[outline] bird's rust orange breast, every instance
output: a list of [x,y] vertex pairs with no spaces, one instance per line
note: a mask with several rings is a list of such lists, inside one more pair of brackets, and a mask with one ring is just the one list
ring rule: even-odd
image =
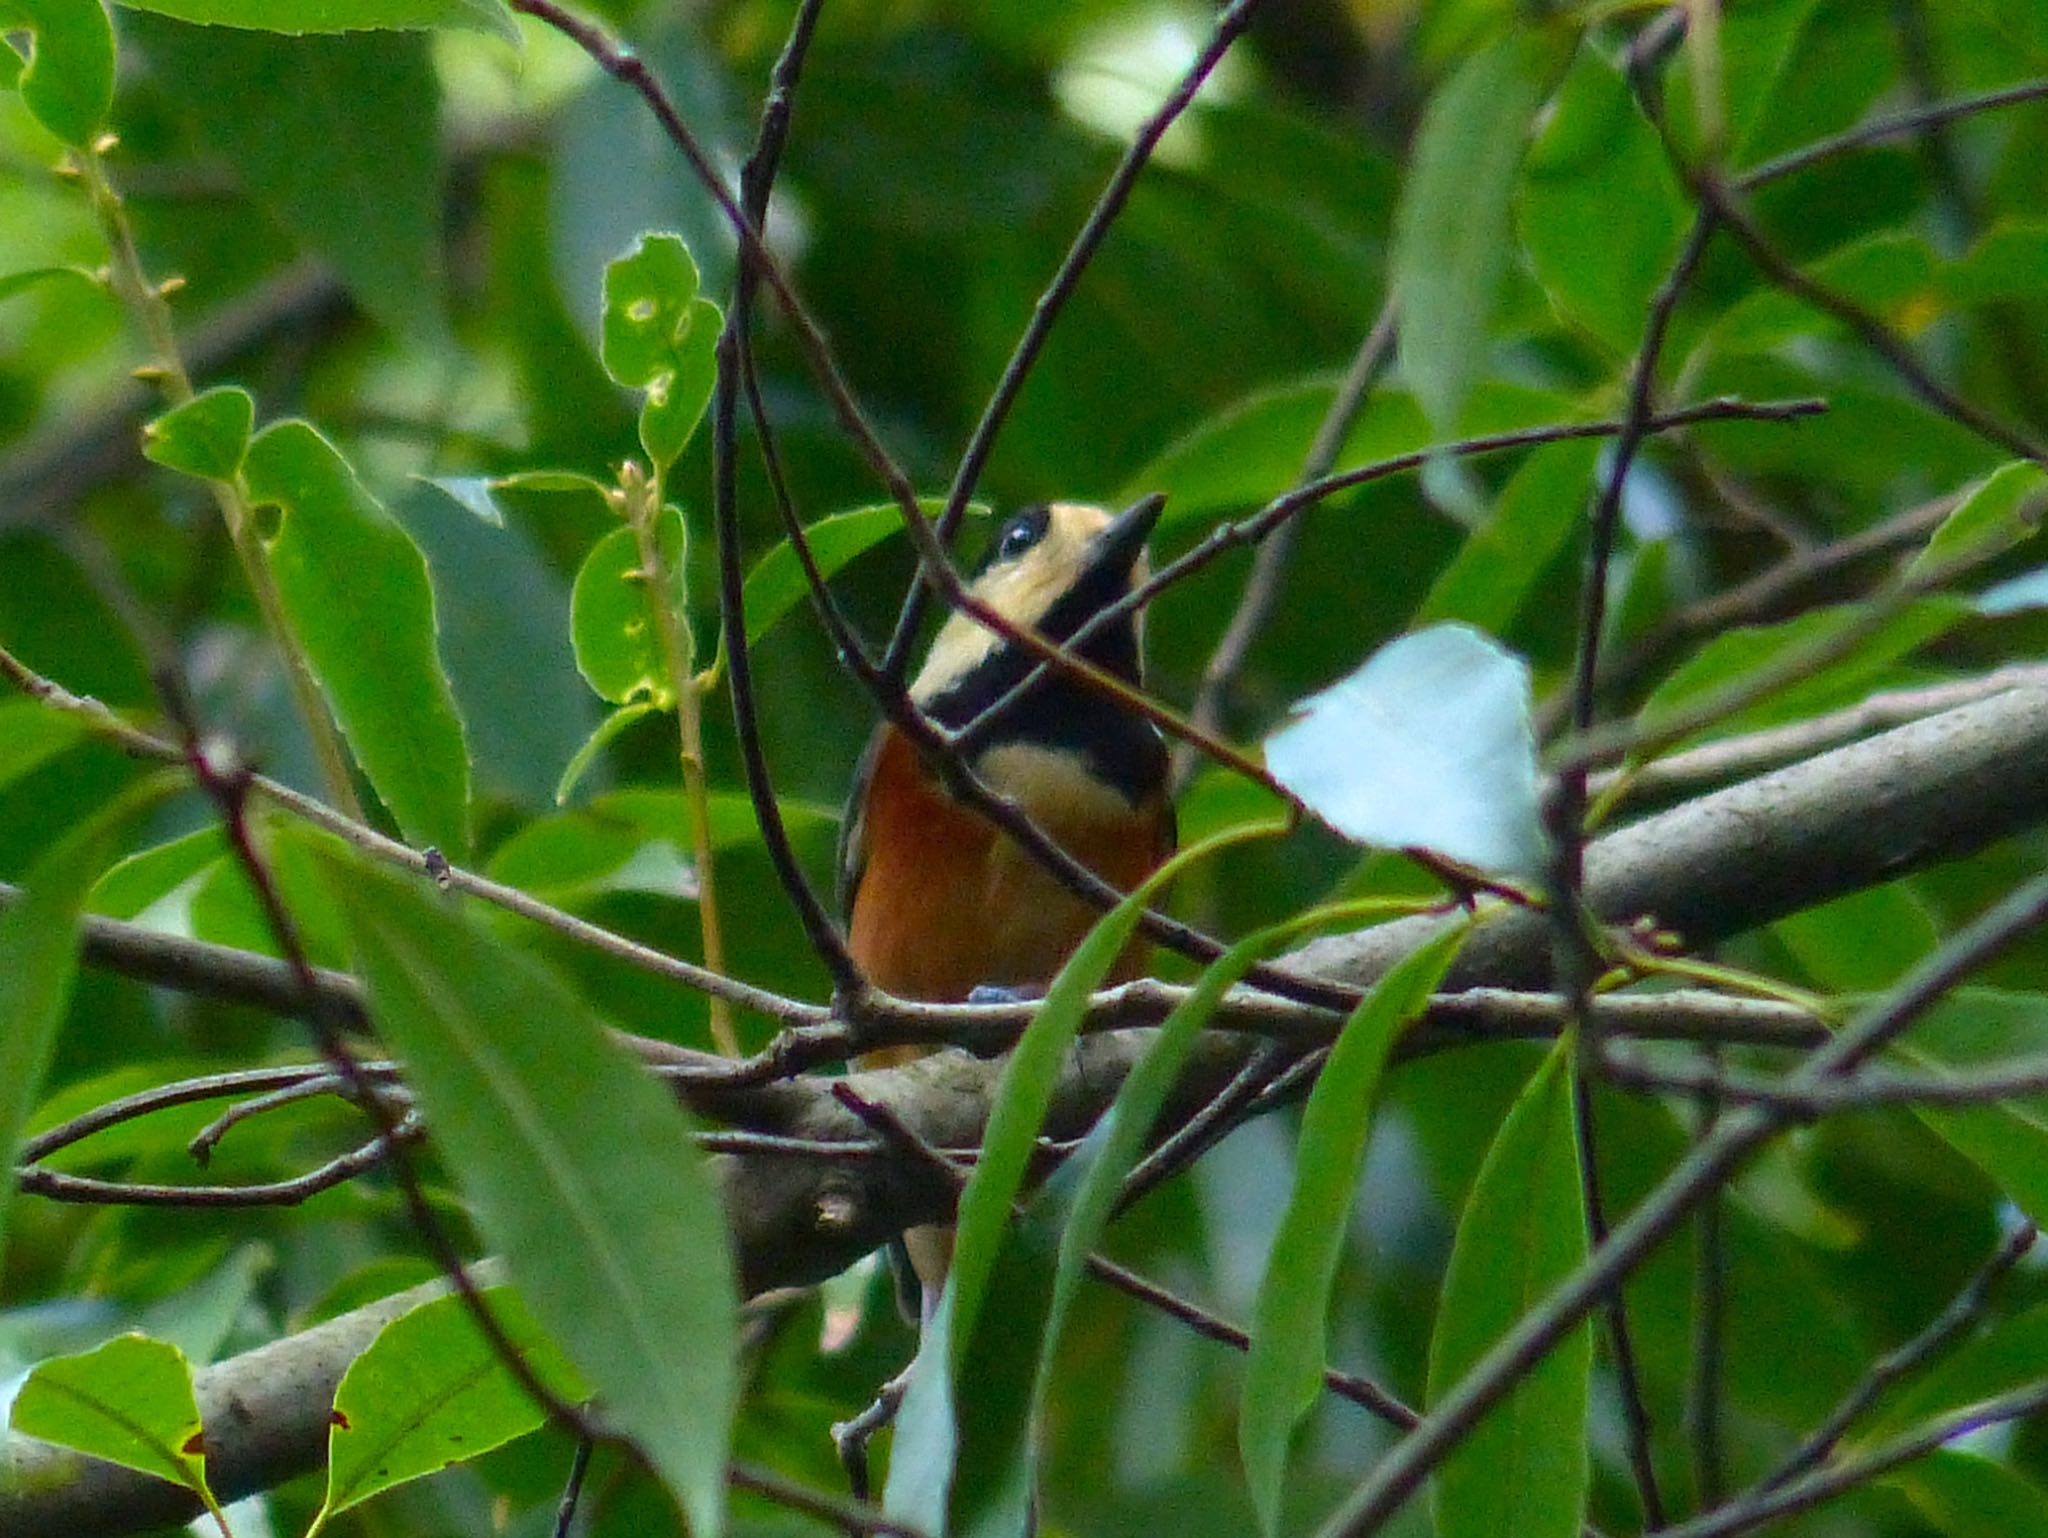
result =
[[[907,740],[887,730],[875,756],[861,817],[862,870],[851,904],[849,942],[854,957],[874,984],[901,997],[958,1002],[980,984],[1043,988],[1092,926],[1097,914],[980,816],[951,799],[927,774]],[[1163,805],[1140,808],[1062,793],[1059,775],[1038,773],[998,786],[1070,853],[1124,891],[1143,880],[1167,853]],[[1118,962],[1116,981],[1141,972],[1146,947],[1136,943]]]

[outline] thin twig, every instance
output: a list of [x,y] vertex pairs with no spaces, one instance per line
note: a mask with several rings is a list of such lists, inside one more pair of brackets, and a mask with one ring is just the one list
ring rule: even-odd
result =
[[[1735,1107],[1570,1275],[1529,1311],[1450,1388],[1319,1530],[1321,1538],[1364,1538],[1390,1517],[1493,1406],[1663,1241],[1704,1197],[1721,1188],[1756,1149],[1787,1124],[1783,1114],[1763,1106]],[[1884,1048],[1965,977],[2048,918],[2048,875],[2022,885],[1926,959],[1876,1005],[1811,1056],[1797,1074],[1803,1081],[1818,1082],[1848,1074]]]
[[1876,1361],[1842,1398],[1826,1419],[1777,1467],[1760,1482],[1759,1490],[1778,1490],[1827,1462],[1849,1430],[1888,1390],[1926,1367],[1980,1319],[1999,1280],[2025,1257],[2039,1237],[2034,1223],[2025,1220],[2010,1233],[1991,1256],[1922,1331]]
[[[1218,15],[1207,41],[1171,91],[1138,130],[1041,296],[968,440],[934,531],[942,549],[955,534],[1007,415],[1032,370],[1049,332],[1123,208],[1161,138],[1188,106],[1225,53],[1249,25],[1260,0],[1232,0]],[[928,602],[923,585],[911,586],[881,665],[884,675],[896,683],[902,680]]]
[[1751,168],[1733,181],[1734,188],[1745,193],[1841,154],[1885,140],[1924,132],[1970,116],[2048,97],[2048,78],[2038,78],[2015,85],[1878,117],[1834,136],[1818,140]]
[[[825,966],[837,993],[858,992],[865,981],[841,934],[796,857],[783,820],[761,736],[746,623],[737,508],[736,462],[737,402],[746,356],[758,267],[751,253],[741,252],[730,305],[716,350],[718,369],[713,405],[713,497],[723,635],[735,727],[747,787],[769,860],[814,952]],[[757,226],[765,221],[803,64],[823,0],[803,0],[773,73],[755,146],[741,173],[742,207]],[[792,536],[810,577],[816,565],[792,516]]]
[[[1278,604],[1301,523],[1292,520],[1260,545],[1235,611],[1211,652],[1189,712],[1189,720],[1199,729],[1216,736],[1223,731],[1226,704],[1253,646]],[[1344,441],[1392,353],[1398,311],[1391,301],[1384,306],[1355,353],[1306,454],[1297,484],[1315,481],[1333,470]],[[1183,785],[1194,768],[1194,757],[1176,744],[1174,780]]]

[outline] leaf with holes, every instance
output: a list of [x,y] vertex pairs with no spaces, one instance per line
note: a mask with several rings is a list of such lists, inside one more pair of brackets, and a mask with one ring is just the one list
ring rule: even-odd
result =
[[[310,1538],[337,1514],[385,1490],[479,1456],[542,1426],[547,1413],[531,1398],[479,1328],[465,1299],[452,1294],[431,1300],[392,1321],[349,1366],[336,1391],[328,1441],[328,1475],[325,1501],[306,1538]],[[507,1339],[543,1383],[568,1402],[579,1401],[588,1391],[512,1289],[496,1286],[481,1295]]]
[[218,1507],[206,1481],[204,1433],[188,1363],[175,1345],[129,1333],[86,1353],[45,1361],[32,1372],[14,1400],[10,1423],[15,1431],[187,1488],[217,1515]]
[[657,593],[647,574],[637,531],[628,526],[612,530],[597,542],[579,568],[571,594],[571,629],[577,665],[593,691],[619,706],[641,701],[665,708],[675,704],[675,683],[664,655],[653,605],[665,603],[684,634],[685,667],[688,663],[687,593],[683,577],[686,542],[685,527],[679,510],[665,506],[655,523],[656,545],[671,583],[667,593]]
[[708,406],[716,375],[715,349],[723,317],[717,305],[698,296],[699,272],[683,240],[672,233],[648,233],[626,254],[607,265],[604,283],[601,359],[615,381],[644,394],[639,426],[642,445],[657,469],[665,469],[682,453]]

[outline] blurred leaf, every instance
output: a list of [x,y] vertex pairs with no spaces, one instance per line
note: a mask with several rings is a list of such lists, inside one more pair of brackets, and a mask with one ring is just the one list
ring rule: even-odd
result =
[[[0,1169],[12,1170],[24,1128],[40,1094],[67,1011],[78,968],[80,910],[100,860],[104,841],[97,822],[59,842],[24,878],[22,894],[0,912]],[[11,1177],[0,1189],[0,1258],[4,1258],[7,1233],[7,1209],[14,1189]]]
[[577,665],[592,689],[604,699],[622,705],[642,700],[666,709],[675,703],[675,689],[652,610],[654,603],[668,603],[678,625],[687,629],[688,593],[684,583],[686,529],[680,511],[668,505],[656,516],[655,529],[663,566],[674,584],[668,593],[656,593],[643,566],[637,531],[627,526],[609,532],[593,547],[577,572],[571,599],[571,626]]
[[191,1489],[211,1511],[219,1511],[206,1482],[203,1426],[195,1400],[190,1368],[176,1346],[130,1333],[87,1353],[50,1360],[37,1367],[15,1397],[11,1417],[13,1430]]
[[1536,32],[1517,30],[1466,58],[1433,95],[1417,132],[1396,222],[1391,277],[1401,316],[1399,343],[1402,372],[1439,434],[1454,432],[1473,384],[1483,372],[1498,289],[1510,248],[1510,201],[1529,128],[1558,65],[1557,47]]
[[102,0],[8,0],[7,29],[24,28],[31,37],[29,57],[13,81],[30,113],[41,125],[73,149],[85,149],[93,142],[112,106],[115,70],[115,37]]
[[[607,892],[640,891],[671,898],[694,896],[694,877],[683,854],[693,841],[681,791],[638,787],[598,796],[582,808],[533,820],[499,847],[487,866],[490,877],[561,905],[572,906]],[[760,834],[749,795],[739,791],[713,791],[709,797],[709,838],[715,853],[758,843]],[[779,802],[788,831],[797,840],[826,841],[837,822],[837,808],[784,796]]]
[[1617,353],[1630,354],[1640,345],[1649,303],[1679,252],[1687,221],[1686,205],[1659,138],[1641,112],[1621,74],[1594,49],[1582,49],[1531,148],[1522,176],[1518,205],[1520,234],[1536,275],[1559,313],[1592,332]]
[[[1429,1401],[1439,1402],[1492,1346],[1586,1258],[1588,1241],[1573,1113],[1570,1038],[1559,1042],[1514,1105],[1486,1157],[1461,1217],[1445,1277],[1430,1351]],[[1439,1538],[1575,1538],[1583,1518],[1590,1474],[1586,1444],[1592,1355],[1591,1330],[1582,1322],[1487,1415],[1438,1468],[1431,1495]]]
[[[971,1395],[961,1393],[980,1318],[1010,1228],[1011,1208],[1024,1182],[1050,1103],[1091,996],[1129,945],[1148,902],[1182,869],[1246,833],[1242,829],[1178,853],[1098,921],[1061,970],[1013,1051],[998,1084],[974,1170],[961,1193],[952,1263],[936,1318],[922,1340],[898,1423],[885,1494],[885,1510],[935,1533],[988,1523],[990,1532],[1022,1528],[1030,1493],[1016,1437],[1029,1420],[1031,1373],[976,1374]],[[1008,1319],[998,1319],[990,1331],[1014,1343],[1019,1333]],[[981,1441],[997,1434],[997,1446]]]
[[207,391],[149,422],[143,429],[143,453],[152,461],[193,476],[214,481],[229,481],[239,474],[245,460],[254,423],[254,401],[246,390],[224,385]]
[[[422,1304],[389,1323],[347,1369],[336,1390],[329,1437],[326,1496],[307,1536],[320,1531],[331,1517],[391,1487],[477,1457],[542,1426],[548,1418],[512,1374],[477,1325],[465,1299],[451,1293]],[[586,1391],[511,1288],[493,1287],[482,1294],[501,1330],[542,1382],[571,1403],[583,1398]]]
[[541,470],[497,476],[468,475],[414,477],[437,490],[492,529],[507,528],[506,513],[496,494],[505,490],[526,490],[548,492],[588,492],[606,501],[612,488],[593,477],[575,472]]
[[736,1392],[736,1289],[724,1212],[707,1163],[690,1142],[690,1124],[670,1094],[610,1042],[589,1007],[533,961],[498,945],[413,883],[321,849],[335,896],[352,930],[373,1019],[402,1058],[440,1150],[536,1317],[596,1388],[607,1417],[643,1450],[690,1516],[692,1531],[709,1537],[722,1529],[726,1464]]
[[557,806],[567,805],[576,787],[604,750],[616,739],[648,716],[662,713],[668,707],[646,700],[624,704],[605,716],[568,761],[555,785],[553,799]]
[[2007,464],[1969,490],[1906,569],[1905,580],[1925,579],[1961,569],[2002,553],[2037,534],[2048,500],[2048,472],[2026,460]]
[[1480,869],[1540,876],[1547,856],[1538,805],[1538,781],[1527,666],[1489,638],[1465,625],[1440,625],[1390,642],[1347,678],[1301,703],[1295,718],[1266,740],[1269,772],[1347,839],[1391,849],[1424,848]]
[[[159,82],[260,203],[309,250],[329,263],[365,309],[401,338],[430,340],[445,333],[439,93],[425,37],[390,31],[295,38],[219,26],[200,28],[141,16],[129,24]],[[400,10],[400,0],[325,0],[331,12],[349,7],[364,16]],[[282,16],[286,7],[271,0],[244,0],[242,18]],[[498,8],[493,0],[458,6],[443,0],[435,9],[481,17]],[[407,0],[416,13],[430,9],[429,0]]]
[[294,35],[345,32],[354,30],[447,28],[471,30],[494,35],[516,44],[521,40],[517,25],[502,0],[118,0],[129,8],[160,13],[183,21],[228,27],[253,28]]
[[472,761],[475,797],[504,796],[535,807],[548,805],[556,767],[570,755],[601,712],[576,669],[568,630],[569,582],[540,547],[528,519],[494,530],[440,492],[414,483],[397,496],[391,509],[423,550],[434,592],[440,654],[459,708]]
[[347,462],[317,430],[303,421],[285,421],[264,429],[250,444],[245,472],[251,499],[282,509],[281,527],[265,544],[286,615],[366,776],[411,842],[460,855],[468,849],[469,763],[462,725],[439,660],[434,602],[424,559],[412,541],[362,485]]
[[[0,276],[0,303],[48,283],[82,289],[106,298],[108,293],[105,283],[94,273],[82,267],[50,266],[20,271]],[[0,66],[4,66],[6,57],[13,57],[10,50],[0,49]]]
[[2039,1382],[2044,1353],[2048,1353],[2048,1306],[2038,1306],[2013,1316],[1996,1320],[1978,1333],[1963,1340],[1921,1375],[1889,1395],[1851,1441],[1852,1445],[1873,1446],[1928,1421]]
[[2048,1532],[2048,1492],[2019,1471],[1978,1453],[1944,1447],[1886,1476],[1884,1482],[1904,1494],[1915,1510],[1947,1538],[2002,1538],[2026,1532]]
[[657,469],[665,469],[682,453],[708,405],[716,376],[715,347],[723,317],[717,305],[698,297],[699,272],[680,235],[651,232],[640,237],[633,250],[606,266],[601,353],[605,368],[619,384],[644,392],[645,401],[640,418],[640,441]]
[[1951,304],[1966,305],[2035,300],[2048,291],[2048,222],[2033,220],[2001,220],[1988,228],[1964,256],[1942,268],[1938,280],[1941,293]]
[[[1725,8],[1719,22],[1720,76],[1723,98],[1718,108],[1725,127],[1724,146],[1730,166],[1747,165],[1750,158],[1744,151],[1785,71],[1817,0],[1746,0],[1746,4]],[[1675,56],[1666,73],[1671,124],[1678,141],[1696,158],[1702,153],[1702,117],[1694,96],[1694,80],[1686,58]]]
[[1486,522],[1469,537],[1453,561],[1440,572],[1412,621],[1417,628],[1442,621],[1461,621],[1488,632],[1501,633],[1512,623],[1551,560],[1564,546],[1585,512],[1601,445],[1592,441],[1566,441],[1547,445],[1534,451],[1501,490]]
[[88,736],[81,719],[33,700],[0,700],[0,789],[32,773]]
[[88,911],[123,920],[133,920],[229,853],[224,831],[216,823],[125,857],[100,877],[91,890],[86,903]]
[[[757,643],[794,607],[809,597],[809,582],[794,546],[786,537],[766,553],[746,577],[743,600],[749,644]],[[892,502],[823,517],[805,527],[805,540],[820,574],[828,579],[867,550],[903,528],[903,512]],[[919,505],[928,518],[936,518],[946,504],[943,498],[919,498]],[[967,505],[970,517],[988,517],[989,506],[979,502]]]
[[[1935,293],[1937,263],[1930,247],[1919,237],[1887,232],[1864,239],[1804,266],[1805,274],[1820,285],[1878,314],[1883,320],[1911,334],[1920,330],[1940,313]],[[1815,334],[1841,330],[1840,321],[1774,286],[1758,290],[1725,312],[1712,331],[1711,344],[1725,351],[1764,350],[1810,340]]]
[[1420,1013],[1448,969],[1467,933],[1461,924],[1429,940],[1387,972],[1346,1021],[1303,1112],[1295,1185],[1272,1243],[1254,1311],[1239,1424],[1239,1444],[1251,1495],[1264,1533],[1278,1532],[1291,1435],[1320,1392],[1336,1270],[1349,1232],[1348,1218],[1364,1162],[1381,1073],[1400,1034]]
[[[1831,644],[1835,637],[1869,622],[1869,613],[1863,604],[1845,604],[1812,611],[1781,623],[1728,630],[1716,635],[1660,683],[1643,704],[1636,719],[1643,732],[1656,732],[1717,692],[1767,668]],[[1716,730],[1734,731],[1769,721],[1793,718],[1864,693],[1894,665],[1968,618],[1971,606],[1958,599],[1930,597],[1903,604],[1846,656],[1787,685],[1762,702],[1716,723]]]
[[[1960,1067],[1988,1068],[2009,1060],[2048,1056],[2048,996],[1970,988],[1953,991],[1930,1011],[1892,1056],[1915,1072],[1936,1073]],[[2024,1211],[2038,1222],[2048,1222],[2048,1095],[2012,1096],[1994,1103],[1951,1108],[1918,1107],[1914,1113],[1932,1131],[1977,1166]]]

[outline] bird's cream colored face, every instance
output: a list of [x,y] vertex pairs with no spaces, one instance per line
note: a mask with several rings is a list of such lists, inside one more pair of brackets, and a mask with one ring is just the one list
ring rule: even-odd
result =
[[[1099,507],[1076,503],[1051,503],[1043,535],[1013,557],[999,556],[971,585],[971,593],[1020,626],[1036,627],[1059,598],[1073,585],[1085,566],[1094,540],[1112,522],[1112,515]],[[968,614],[956,611],[945,621],[912,687],[912,698],[922,705],[941,695],[980,665],[998,646],[1001,636]],[[1132,573],[1132,586],[1149,575],[1149,563],[1141,556]]]

